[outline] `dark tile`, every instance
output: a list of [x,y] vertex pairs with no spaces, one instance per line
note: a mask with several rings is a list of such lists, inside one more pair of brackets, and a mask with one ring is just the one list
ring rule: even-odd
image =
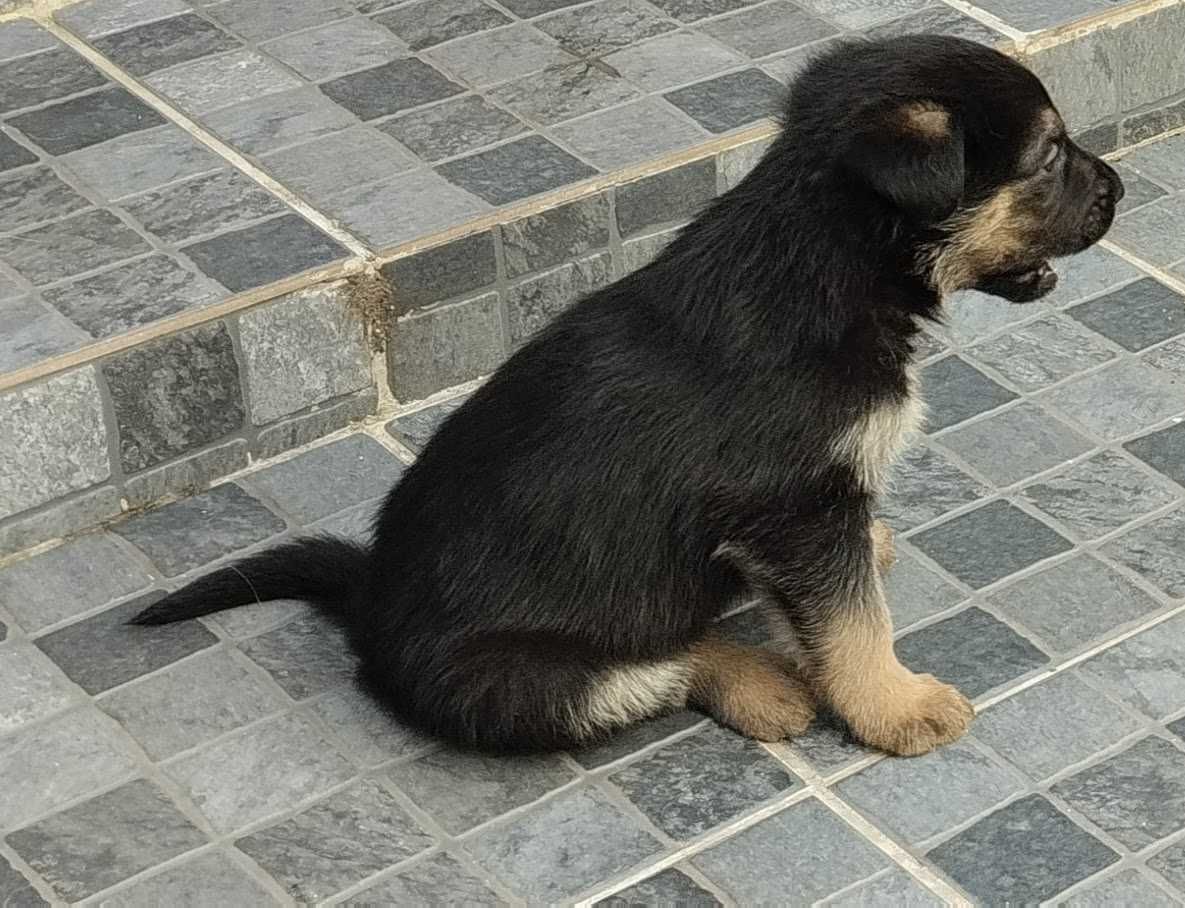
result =
[[703,32],[753,58],[763,57],[776,52],[807,44],[838,33],[838,29],[823,20],[784,0],[774,0],[774,2],[716,19],[699,27]]
[[786,794],[801,786],[799,780],[756,743],[718,726],[710,725],[703,730],[665,746],[615,772],[610,778],[653,823],[673,838],[683,840],[693,838],[773,798]]
[[585,255],[591,251],[607,247],[609,242],[609,201],[607,193],[600,193],[501,225],[502,243],[508,277],[513,278],[552,267]]
[[716,195],[715,159],[709,158],[694,162],[619,186],[616,190],[616,217],[621,236],[629,236],[652,226],[668,222],[683,222],[693,219]]
[[1050,790],[1125,846],[1136,851],[1185,827],[1185,753],[1161,738],[1147,737],[1127,749],[1056,784]]
[[123,260],[147,251],[151,248],[139,235],[107,210],[91,210],[26,232],[20,235],[0,238],[0,258],[36,286],[66,278],[79,273]]
[[176,576],[283,531],[285,523],[235,484],[224,484],[199,494],[138,515],[114,526],[112,530],[137,546],[169,577]]
[[434,844],[433,839],[408,816],[393,796],[376,781],[368,779],[330,797],[285,822],[258,831],[235,841],[235,846],[248,855],[280,882],[294,899],[303,904],[317,903],[387,867],[405,860]]
[[324,265],[348,255],[348,251],[336,241],[296,214],[289,214],[239,230],[227,233],[181,248],[203,271],[234,293],[267,284]]
[[901,661],[915,671],[930,673],[942,680],[955,685],[968,697],[973,698],[1014,680],[1049,662],[1049,658],[1035,646],[999,620],[981,609],[972,607],[946,619],[909,634],[897,641],[896,650]]
[[665,12],[672,17],[686,23],[735,11],[755,4],[761,0],[651,0],[652,4]]
[[0,113],[37,105],[81,91],[107,84],[105,77],[73,51],[62,47],[0,63]]
[[61,155],[165,123],[164,117],[122,88],[113,87],[108,89],[65,101],[11,118],[8,122],[50,154]]
[[1069,313],[1083,324],[1134,352],[1185,331],[1185,299],[1170,288],[1152,278],[1146,278],[1124,286],[1117,290],[1070,309]]
[[994,46],[1005,40],[1005,36],[974,19],[954,9],[936,5],[871,28],[864,33],[867,37],[877,40],[911,34],[926,33],[954,36]]
[[1072,140],[1081,147],[1093,154],[1101,156],[1115,151],[1120,147],[1119,128],[1118,123],[1104,123],[1088,129],[1077,131],[1072,134]]
[[364,120],[368,120],[443,99],[461,93],[464,89],[424,62],[413,58],[405,58],[338,78],[322,84],[321,89],[324,94]]
[[184,817],[168,799],[149,782],[137,780],[8,835],[7,841],[32,867],[48,881],[62,898],[72,902],[93,894],[155,865],[207,843],[206,837]]
[[541,136],[533,135],[476,154],[439,165],[436,171],[452,183],[494,205],[504,204],[574,183],[596,174],[595,170]]
[[638,751],[703,722],[704,715],[686,710],[681,710],[670,714],[638,723],[615,735],[604,743],[575,751],[571,756],[587,769],[592,770],[632,755]]
[[0,855],[0,904],[14,908],[37,908],[50,905],[34,888],[31,883],[16,870],[3,855]]
[[493,234],[489,231],[475,234],[395,260],[383,266],[383,274],[394,286],[394,305],[398,314],[480,290],[493,284],[496,279],[496,267]]
[[234,49],[240,46],[239,42],[206,20],[195,14],[187,14],[157,21],[91,39],[92,45],[101,53],[127,71],[138,76],[211,54]]
[[928,405],[927,431],[933,432],[943,429],[1014,400],[1016,396],[958,357],[952,356],[934,362],[922,368],[920,372],[924,395]]
[[1180,540],[1185,537],[1185,509],[1179,509],[1130,531],[1106,544],[1102,552],[1136,572],[1170,596],[1177,598],[1185,596],[1185,562],[1181,557]]
[[612,279],[611,256],[606,252],[573,262],[524,281],[512,287],[504,294],[507,314],[506,325],[510,342],[514,347],[524,342],[547,324],[557,315],[587,294],[610,283]]
[[911,537],[911,543],[944,568],[974,588],[984,587],[1039,561],[1069,550],[1072,546],[1068,541],[1044,524],[1007,502],[996,501]]
[[488,885],[446,852],[438,852],[391,876],[387,876],[379,883],[356,894],[352,899],[365,904],[416,905],[430,905],[440,900],[442,893],[446,893],[449,900],[458,905],[500,905],[504,902]]
[[1030,795],[986,817],[930,852],[927,857],[975,898],[991,904],[1034,904],[1042,902],[1118,860],[1118,855],[1073,822],[1040,795]]
[[9,59],[54,47],[59,44],[58,40],[47,30],[30,18],[10,18],[0,26],[0,59]]
[[420,400],[439,391],[490,373],[500,365],[505,355],[498,293],[491,292],[460,303],[430,309],[401,318],[395,324],[387,351],[387,358],[392,392],[401,401]]
[[542,18],[534,24],[557,40],[562,47],[578,56],[602,55],[616,49],[674,29],[674,24],[653,12],[651,8],[637,0],[599,0],[593,3]]
[[521,116],[534,123],[547,126],[598,111],[638,97],[640,92],[615,73],[612,64],[606,63],[604,68],[590,66],[587,61],[580,60],[569,63],[551,66],[542,71],[496,87],[489,92],[491,98]]
[[40,167],[7,176],[0,176],[0,231],[13,232],[64,216],[89,206],[89,202],[65,183],[49,167]]
[[110,390],[119,431],[120,455],[125,472],[136,472],[228,435],[242,427],[245,414],[238,370],[230,335],[221,321],[140,345],[105,360],[101,369]]
[[1131,145],[1158,136],[1185,125],[1185,102],[1178,101],[1141,114],[1128,117],[1123,123],[1123,145]]
[[667,93],[663,97],[697,121],[703,127],[713,133],[722,133],[754,122],[765,117],[772,117],[777,111],[783,87],[780,83],[756,68],[720,76]]
[[478,95],[467,95],[419,110],[409,112],[376,124],[376,128],[393,137],[429,163],[468,152],[512,137],[527,131],[528,127],[511,114],[494,106]]
[[1120,164],[1115,168],[1122,179],[1125,191],[1124,197],[1117,206],[1117,215],[1121,216],[1127,212],[1141,207],[1166,195],[1166,190],[1132,170]]
[[928,522],[955,508],[969,504],[990,494],[990,489],[960,469],[944,454],[922,444],[917,444],[907,450],[892,468],[888,493],[880,505],[881,515],[890,525],[899,530],[907,530]]
[[201,235],[243,225],[251,221],[287,210],[282,202],[239,171],[227,170],[191,180],[126,200],[123,204],[147,229],[170,244],[177,244]]
[[349,683],[356,661],[343,635],[316,615],[303,614],[279,627],[241,643],[240,648],[255,662],[268,671],[283,690],[296,700],[303,700]]
[[667,905],[683,908],[710,908],[721,904],[715,896],[700,887],[693,879],[675,868],[669,868],[593,904],[610,908],[634,908],[638,906]]
[[1127,450],[1154,468],[1179,484],[1185,486],[1185,422],[1181,422],[1133,440],[1123,445]]
[[1059,314],[1051,314],[974,346],[969,352],[977,361],[989,366],[1025,391],[1035,391],[1090,368],[1103,364],[1117,355],[1096,336],[1077,323]]
[[23,146],[16,142],[5,133],[0,130],[0,172],[1,172],[37,161],[37,156]]
[[387,432],[415,454],[419,454],[444,421],[469,398],[459,397],[395,419],[386,425]]
[[161,597],[161,593],[151,593],[36,639],[36,645],[60,666],[69,677],[90,694],[96,694],[163,667],[179,659],[217,643],[217,638],[195,620],[149,628],[128,626],[127,621]]
[[416,51],[456,38],[510,23],[511,19],[479,0],[420,0],[377,15],[374,19],[389,29]]
[[202,3],[208,13],[229,29],[249,40],[261,41],[282,34],[340,19],[350,14],[351,10],[343,3],[328,2],[322,0],[234,0],[228,2],[211,4]]

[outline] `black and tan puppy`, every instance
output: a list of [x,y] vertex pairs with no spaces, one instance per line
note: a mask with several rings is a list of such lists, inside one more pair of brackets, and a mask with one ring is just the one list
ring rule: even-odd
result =
[[[837,711],[861,740],[895,754],[919,754],[962,735],[973,713],[955,688],[908,670],[896,659],[878,563],[891,560],[891,537],[872,518],[887,466],[923,415],[910,360],[921,321],[940,318],[943,294],[973,286],[1016,300],[1036,299],[1055,284],[1048,260],[1085,249],[1107,231],[1123,189],[1113,169],[1072,142],[1040,81],[1014,61],[983,46],[950,38],[917,36],[840,48],[810,64],[790,92],[781,136],[747,179],[712,205],[653,264],[580,301],[518,352],[450,418],[389,495],[366,548],[325,537],[295,542],[216,571],[149,607],[138,623],[162,623],[268,598],[308,598],[344,627],[361,660],[359,682],[397,718],[465,745],[498,750],[558,749],[589,742],[643,718],[690,704],[756,739],[778,739],[804,731],[818,702]],[[759,593],[797,651],[797,663],[714,637],[713,620],[745,591]]]

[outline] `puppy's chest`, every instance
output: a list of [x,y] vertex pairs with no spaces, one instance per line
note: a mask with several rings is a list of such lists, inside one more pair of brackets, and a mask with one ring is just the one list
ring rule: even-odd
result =
[[836,457],[851,466],[863,489],[874,494],[883,491],[889,468],[920,429],[925,417],[925,405],[918,393],[916,377],[910,372],[907,383],[908,391],[904,396],[879,402],[857,416],[854,420],[837,438],[835,448]]

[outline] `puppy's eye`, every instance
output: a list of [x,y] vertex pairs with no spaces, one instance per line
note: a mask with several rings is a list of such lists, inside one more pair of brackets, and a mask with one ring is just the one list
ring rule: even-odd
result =
[[1046,171],[1052,171],[1054,167],[1060,159],[1063,147],[1061,142],[1054,142],[1047,151],[1042,162],[1042,168]]

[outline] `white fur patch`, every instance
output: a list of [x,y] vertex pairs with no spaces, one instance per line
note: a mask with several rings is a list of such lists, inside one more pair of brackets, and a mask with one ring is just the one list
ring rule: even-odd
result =
[[685,705],[692,674],[690,660],[669,660],[663,662],[619,667],[607,670],[589,690],[586,700],[573,717],[574,730],[581,736],[589,736],[597,732],[619,728],[664,711]]
[[925,405],[914,389],[915,379],[910,375],[910,392],[904,400],[883,405],[860,416],[836,441],[835,452],[837,457],[854,467],[858,481],[866,491],[878,494],[883,490],[888,467],[892,464],[922,425],[925,415]]

